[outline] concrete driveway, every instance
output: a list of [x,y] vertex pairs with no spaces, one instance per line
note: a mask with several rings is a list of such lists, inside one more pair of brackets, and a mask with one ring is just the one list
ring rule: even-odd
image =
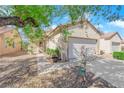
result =
[[88,70],[92,71],[95,75],[100,77],[104,79],[113,85],[120,88],[124,88],[124,61],[122,61],[111,59],[113,60],[105,59],[97,59],[99,60],[92,61],[87,64],[87,66]]

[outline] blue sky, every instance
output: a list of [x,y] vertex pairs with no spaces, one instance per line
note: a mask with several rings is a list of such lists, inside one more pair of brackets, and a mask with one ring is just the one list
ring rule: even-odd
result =
[[[99,24],[94,23],[96,22],[91,22],[94,26],[95,24],[95,27],[104,32],[117,32],[122,36],[120,37],[124,38],[124,20],[118,20],[110,22],[104,20],[106,19],[102,18],[97,20]],[[53,21],[52,29],[53,27],[54,29],[57,25],[67,23],[69,21],[69,17],[67,16],[62,17],[64,18],[55,18]],[[120,6],[123,8],[119,11],[119,13],[123,18],[124,16],[124,6]],[[113,6],[113,11],[116,11],[114,8]],[[96,17],[91,18],[94,19],[96,19]]]
[[[97,28],[104,32],[118,32],[124,40],[124,20],[118,20],[110,22],[107,22],[103,20],[105,19],[101,20],[100,20],[99,24],[100,23],[99,25],[95,25]],[[123,18],[124,16],[124,6],[120,6],[122,7],[121,11],[119,11],[119,13]],[[94,23],[93,22],[93,24],[94,24]]]
[[95,25],[97,28],[106,33],[107,32],[117,32],[122,36],[120,37],[124,38],[124,21],[118,20],[117,21],[111,22],[106,22],[108,23],[102,22],[101,24],[97,25]]

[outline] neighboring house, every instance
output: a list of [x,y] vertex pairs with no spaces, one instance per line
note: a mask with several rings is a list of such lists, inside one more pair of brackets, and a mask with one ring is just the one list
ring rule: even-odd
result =
[[108,32],[110,33],[106,33],[101,36],[100,43],[100,47],[99,47],[101,54],[102,52],[105,53],[111,53],[115,51],[121,51],[121,43],[122,39],[120,35],[116,32]]
[[124,51],[124,40],[122,40],[121,45],[121,50]]
[[[85,20],[86,21],[81,21],[77,22],[74,24],[61,25],[57,27],[53,30],[46,33],[47,37],[47,39],[45,43],[46,43],[46,48],[57,48],[57,47],[59,48],[61,52],[61,56],[62,60],[79,59],[80,59],[81,55],[81,47],[83,46],[89,48],[89,49],[88,53],[95,54],[99,54],[99,40],[101,36],[101,32],[96,29],[89,21]],[[70,34],[66,42],[64,39],[64,31],[61,29],[65,28]]]
[[20,45],[21,38],[16,29],[13,29],[15,28],[4,26],[6,27],[0,27],[0,56],[3,55],[4,55],[17,52],[21,50],[21,43]]

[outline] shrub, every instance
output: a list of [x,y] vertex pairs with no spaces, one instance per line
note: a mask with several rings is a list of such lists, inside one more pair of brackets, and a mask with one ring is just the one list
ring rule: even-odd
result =
[[51,56],[54,57],[59,57],[60,53],[59,49],[57,48],[55,49],[47,48],[46,53]]
[[120,60],[124,60],[124,52],[113,52],[113,57]]

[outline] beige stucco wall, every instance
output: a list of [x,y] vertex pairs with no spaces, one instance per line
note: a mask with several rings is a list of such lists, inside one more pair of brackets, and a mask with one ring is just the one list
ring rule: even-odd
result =
[[0,35],[0,56],[3,55],[13,53],[21,50],[21,46],[20,41],[21,39],[19,35],[17,33],[18,37],[14,39],[15,44],[15,48],[14,48],[11,46],[7,46],[7,47],[6,49],[4,43],[5,45],[5,40],[4,39],[8,37],[11,38],[13,38],[13,35],[18,32],[15,30],[7,32],[6,32]]
[[61,38],[61,33],[58,34],[49,39],[48,40],[46,43],[46,47],[49,48],[50,48],[54,49],[58,47],[59,41],[60,36]]
[[111,53],[111,41],[109,40],[100,39],[99,48],[99,50],[104,52],[105,53]]
[[89,25],[90,24],[83,24],[85,25],[80,24],[69,28],[68,27],[68,31],[71,32],[71,36],[78,37],[89,38],[96,39],[100,38],[100,36],[95,30],[94,32],[94,28],[93,30]]
[[111,40],[113,42],[121,42],[121,39],[120,38],[117,34],[114,36],[113,37]]
[[59,49],[61,52],[61,56],[62,60],[67,60],[67,43],[63,41],[63,37],[62,33],[58,33],[60,34],[57,34],[51,38],[47,40],[46,44],[46,48],[49,48],[54,49],[59,48]]

